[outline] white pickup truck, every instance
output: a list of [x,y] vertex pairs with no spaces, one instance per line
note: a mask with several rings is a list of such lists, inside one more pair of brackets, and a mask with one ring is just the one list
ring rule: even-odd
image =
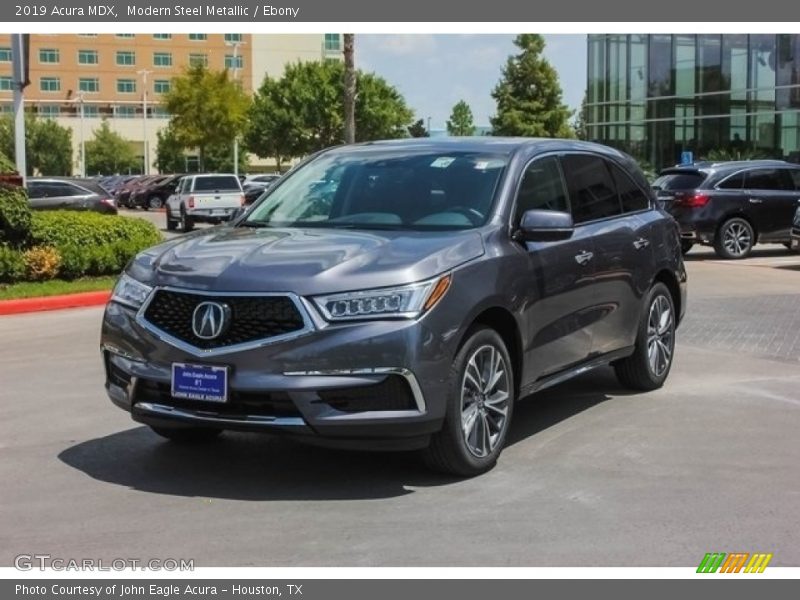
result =
[[244,204],[244,194],[239,180],[234,174],[198,174],[184,176],[178,184],[173,195],[168,198],[166,204],[166,222],[168,230],[180,229],[185,232],[191,231],[196,222],[218,223],[230,219],[236,210]]

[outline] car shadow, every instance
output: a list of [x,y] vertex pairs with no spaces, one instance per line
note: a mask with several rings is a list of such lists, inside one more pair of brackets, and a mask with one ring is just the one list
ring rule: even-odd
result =
[[[61,452],[57,457],[65,464],[97,480],[145,492],[178,496],[258,501],[383,499],[411,494],[418,487],[433,487],[456,483],[462,479],[430,472],[415,452],[389,453],[336,450],[307,445],[282,436],[227,432],[214,442],[201,445],[179,445],[164,440],[143,425],[128,430],[78,443]],[[597,371],[530,397],[517,405],[507,445],[521,443],[535,434],[609,399],[608,393],[623,394],[609,369]]]
[[734,264],[747,264],[748,259],[767,258],[771,258],[789,256],[796,253],[789,250],[783,245],[768,245],[768,247],[759,246],[755,247],[747,258],[727,261],[723,258],[717,255],[711,248],[701,247],[699,249],[693,249],[688,253],[683,255],[684,260],[689,262],[713,260],[714,261],[725,261]]

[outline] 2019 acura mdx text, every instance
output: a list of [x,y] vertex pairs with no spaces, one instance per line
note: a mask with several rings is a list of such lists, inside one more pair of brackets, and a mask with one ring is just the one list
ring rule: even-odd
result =
[[390,141],[332,148],[313,156],[279,181],[267,194],[229,224],[173,239],[139,254],[123,273],[105,310],[101,342],[110,400],[163,436],[178,441],[207,441],[224,429],[287,433],[335,445],[384,449],[421,449],[432,468],[461,475],[474,475],[492,468],[503,448],[517,399],[595,367],[612,364],[622,384],[641,391],[659,388],[670,373],[675,345],[675,332],[686,307],[686,279],[677,223],[657,206],[645,178],[629,156],[601,145],[565,140],[464,138]]

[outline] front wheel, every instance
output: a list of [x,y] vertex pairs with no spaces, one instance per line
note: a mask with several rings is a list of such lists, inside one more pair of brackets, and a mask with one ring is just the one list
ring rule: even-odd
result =
[[753,228],[747,220],[739,217],[734,217],[724,222],[716,235],[714,245],[716,253],[721,257],[727,259],[741,259],[747,257],[750,253],[755,243],[755,237]]
[[186,427],[179,428],[151,426],[151,429],[158,435],[176,443],[189,444],[195,444],[207,442],[214,440],[221,434],[222,430],[214,428]]
[[449,373],[450,382],[447,400],[447,412],[442,430],[433,436],[429,448],[425,449],[424,458],[429,467],[437,471],[466,477],[478,475],[491,469],[495,464],[504,446],[512,415],[515,397],[514,380],[511,360],[505,344],[500,336],[495,330],[485,327],[481,327],[471,331],[455,358]]
[[661,387],[669,374],[672,365],[675,343],[676,317],[673,299],[667,287],[658,281],[650,290],[646,297],[637,335],[635,349],[632,355],[616,362],[614,366],[618,380],[626,387],[637,390],[650,391]]
[[161,198],[157,196],[152,196],[147,200],[146,207],[150,209],[157,210],[161,209],[163,205],[163,202]]

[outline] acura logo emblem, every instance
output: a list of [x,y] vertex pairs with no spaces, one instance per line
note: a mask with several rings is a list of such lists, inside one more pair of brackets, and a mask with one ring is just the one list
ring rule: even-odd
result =
[[198,304],[194,310],[192,317],[192,329],[195,336],[201,339],[208,340],[217,338],[225,332],[230,322],[230,309],[226,304],[210,301],[206,301]]

